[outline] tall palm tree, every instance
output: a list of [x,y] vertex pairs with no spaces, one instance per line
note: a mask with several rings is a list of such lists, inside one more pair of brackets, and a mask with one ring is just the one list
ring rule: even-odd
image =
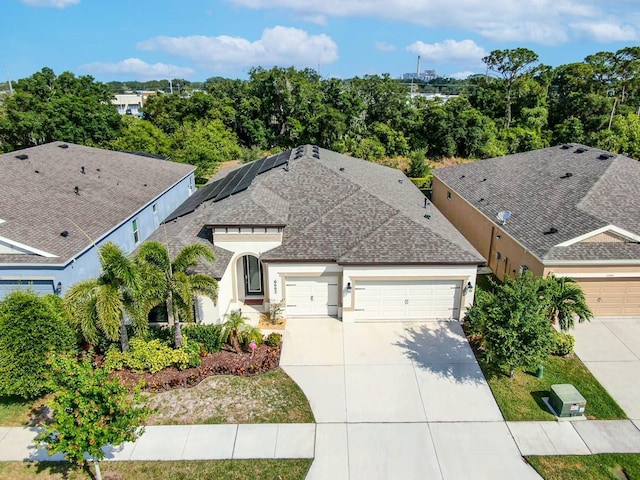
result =
[[168,324],[175,326],[175,333],[174,344],[177,349],[182,345],[182,337],[180,321],[193,321],[193,304],[195,295],[202,295],[207,296],[217,302],[217,281],[209,275],[194,273],[190,271],[200,260],[214,261],[215,257],[210,249],[206,245],[196,244],[186,246],[171,260],[167,247],[158,241],[147,241],[140,247],[135,258],[143,277],[144,302],[147,313],[153,307],[165,302],[167,313]]
[[84,280],[72,286],[66,294],[64,300],[65,305],[79,325],[83,337],[90,343],[97,343],[99,336],[99,332],[103,332],[106,337],[111,340],[120,339],[122,351],[127,351],[129,346],[125,320],[127,316],[133,320],[136,327],[140,327],[140,317],[136,309],[136,300],[139,291],[140,277],[135,264],[125,253],[122,249],[112,242],[108,242],[98,249],[101,265],[101,271],[98,278]]
[[542,281],[542,288],[545,294],[548,295],[548,304],[547,315],[552,323],[557,323],[562,331],[566,331],[575,326],[575,318],[577,318],[579,323],[586,321],[590,321],[593,315],[586,302],[584,294],[581,288],[573,278],[567,277],[557,277],[551,275]]

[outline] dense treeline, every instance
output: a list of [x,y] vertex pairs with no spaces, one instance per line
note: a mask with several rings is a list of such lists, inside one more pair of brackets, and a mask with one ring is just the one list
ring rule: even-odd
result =
[[[540,64],[536,53],[528,49],[496,50],[483,59],[490,75],[475,75],[463,82],[436,80],[432,83],[410,86],[382,74],[344,80],[332,78],[322,79],[315,71],[290,68],[252,69],[247,80],[213,77],[197,87],[184,80],[173,80],[174,93],[151,96],[144,108],[144,119],[117,116],[108,102],[109,95],[125,84],[104,84],[66,72],[57,76],[48,68],[14,84],[15,94],[6,97],[0,111],[0,148],[6,151],[57,139],[122,150],[142,150],[198,165],[200,175],[206,178],[218,161],[236,158],[249,161],[268,151],[290,148],[307,142],[372,160],[418,153],[432,159],[452,157],[484,158],[533,149],[564,142],[581,142],[640,159],[640,47],[628,47],[615,52],[598,52],[582,61],[553,68]],[[440,85],[449,86],[461,95],[435,101],[420,93],[433,91]],[[156,87],[165,90],[167,81],[158,81]],[[128,81],[126,87],[144,86]]]

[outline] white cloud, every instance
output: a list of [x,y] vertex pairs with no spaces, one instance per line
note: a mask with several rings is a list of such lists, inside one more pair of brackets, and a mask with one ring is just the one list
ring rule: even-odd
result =
[[375,41],[375,46],[376,50],[386,52],[396,51],[396,46],[394,45],[379,41]]
[[617,41],[634,41],[640,38],[638,30],[629,25],[621,25],[617,23],[609,21],[586,23],[572,23],[568,25],[575,33],[577,37],[590,39],[605,43]]
[[441,42],[431,44],[427,44],[421,41],[418,41],[406,47],[406,50],[417,54],[421,56],[430,63],[480,64],[482,59],[488,53],[473,41],[468,39],[459,41],[448,39]]
[[73,5],[80,3],[80,0],[21,0],[21,2],[29,6],[44,7],[64,8],[68,6]]
[[278,26],[264,30],[259,40],[251,41],[244,38],[223,35],[214,37],[204,36],[171,37],[165,36],[155,37],[138,43],[138,48],[144,50],[159,50],[176,56],[188,58],[212,70],[223,71],[231,71],[241,68],[255,66],[291,65],[298,66],[315,66],[319,64],[330,64],[338,59],[338,46],[327,34],[312,35],[301,29]]
[[137,58],[130,58],[122,61],[113,63],[99,62],[90,63],[80,66],[81,69],[95,75],[102,75],[106,74],[113,75],[129,75],[134,79],[152,79],[175,78],[187,78],[191,76],[195,73],[193,69],[186,67],[182,67],[161,63],[149,64]]
[[[599,34],[603,18],[611,19],[612,29],[617,26],[616,38],[631,39],[631,34],[636,32],[633,26],[625,26],[637,9],[637,0],[495,0],[491,2],[479,2],[475,0],[226,0],[238,6],[255,9],[277,8],[292,13],[298,18],[330,17],[369,17],[411,23],[433,28],[468,29],[494,41],[528,41],[550,45],[563,43],[583,36],[569,25],[572,23],[590,25],[582,30],[596,30],[596,40],[606,41],[606,36]],[[640,19],[635,16],[636,28],[640,28]]]
[[447,76],[451,78],[463,80],[469,77],[469,76],[477,74],[477,72],[468,71],[464,71],[462,72],[458,72],[451,74]]

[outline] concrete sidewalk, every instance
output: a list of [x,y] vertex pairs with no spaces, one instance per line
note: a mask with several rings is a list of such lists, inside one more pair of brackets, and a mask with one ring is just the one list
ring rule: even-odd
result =
[[[136,442],[125,444],[117,448],[109,447],[105,448],[106,460],[200,460],[261,458],[262,459],[287,458],[313,458],[315,453],[316,424],[241,424],[239,425],[199,425],[153,426],[146,427],[145,432]],[[33,441],[38,432],[38,428],[0,427],[0,461],[62,461],[62,455],[49,456],[45,450],[37,448]]]
[[640,453],[640,435],[639,422],[634,422],[630,420],[587,420],[581,421],[556,422],[552,421],[535,421],[507,422],[508,427],[522,455],[584,455],[604,453]]

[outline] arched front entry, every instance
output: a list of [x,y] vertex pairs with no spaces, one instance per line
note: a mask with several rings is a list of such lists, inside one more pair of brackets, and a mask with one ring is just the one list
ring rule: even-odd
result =
[[244,289],[244,293],[245,297],[260,296],[264,296],[263,277],[262,264],[256,256],[250,255],[246,255],[242,257],[242,266]]

